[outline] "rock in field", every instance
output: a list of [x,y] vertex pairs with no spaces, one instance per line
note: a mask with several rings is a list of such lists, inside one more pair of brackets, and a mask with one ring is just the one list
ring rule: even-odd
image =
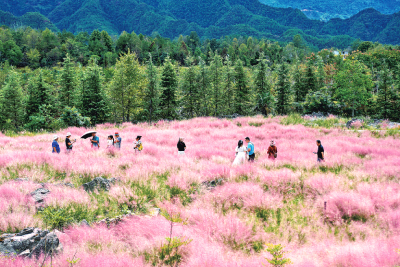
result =
[[49,254],[56,253],[59,249],[61,245],[57,236],[55,233],[50,233],[49,231],[31,227],[23,229],[20,233],[15,234],[4,234],[0,236],[0,255],[15,256],[15,255],[22,256],[27,256],[31,257],[33,255],[39,257],[42,253]]
[[115,178],[107,179],[100,177],[98,177],[96,178],[90,182],[83,184],[83,187],[86,192],[91,192],[95,190],[95,189],[100,190],[104,190],[108,191],[110,188],[112,183],[113,184],[118,180]]
[[44,188],[39,188],[32,192],[31,194],[33,198],[34,198],[36,203],[42,203],[47,196],[50,192],[48,189]]

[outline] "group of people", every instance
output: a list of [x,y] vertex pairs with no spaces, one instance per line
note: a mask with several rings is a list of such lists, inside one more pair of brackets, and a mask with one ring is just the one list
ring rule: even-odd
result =
[[[107,139],[107,148],[112,148],[121,149],[122,138],[120,136],[118,132],[115,132],[114,137],[113,135],[109,135]],[[71,140],[71,134],[69,131],[66,135],[65,143],[66,145],[66,150],[67,152],[71,152],[73,148],[73,144],[77,141],[75,140],[77,139]],[[92,138],[90,139],[91,145],[92,148],[96,148],[99,149],[100,147],[100,139],[94,131],[92,134]],[[60,153],[61,151],[60,147],[58,143],[59,137],[56,135],[54,135],[52,145],[52,153]],[[135,151],[141,152],[143,148],[143,143],[142,145],[141,138],[143,136],[137,136],[133,147]]]
[[[238,165],[243,164],[246,160],[250,162],[254,162],[255,158],[255,148],[249,137],[245,137],[245,141],[248,146],[244,146],[244,142],[241,140],[238,141],[238,145],[235,150],[236,155],[234,160],[233,165]],[[122,139],[117,131],[114,135],[109,135],[107,141],[107,148],[114,148],[121,149]],[[270,145],[267,152],[268,158],[274,160],[277,158],[278,152],[277,147],[274,140],[271,140]],[[320,140],[317,140],[318,151],[312,153],[317,154],[317,162],[324,162],[324,149],[322,145]],[[72,151],[73,145],[77,139],[71,140],[71,134],[69,131],[66,135],[65,143],[67,152]],[[179,156],[185,155],[186,145],[183,137],[180,137],[177,146]],[[100,140],[94,131],[90,140],[92,148],[100,148]],[[143,149],[143,145],[141,141],[142,136],[137,136],[134,145],[133,149],[137,152],[141,152]],[[60,147],[58,143],[58,137],[56,134],[53,138],[52,147],[52,153],[60,153]]]

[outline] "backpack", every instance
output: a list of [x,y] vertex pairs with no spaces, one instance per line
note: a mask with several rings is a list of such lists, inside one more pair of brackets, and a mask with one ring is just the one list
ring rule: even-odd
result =
[[142,151],[143,150],[143,146],[141,141],[140,140],[137,147],[138,151]]

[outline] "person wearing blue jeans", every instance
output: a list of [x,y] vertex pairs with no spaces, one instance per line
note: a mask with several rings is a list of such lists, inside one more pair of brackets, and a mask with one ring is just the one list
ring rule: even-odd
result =
[[249,158],[248,161],[250,162],[254,162],[255,157],[254,146],[254,145],[251,141],[250,143],[250,138],[248,137],[246,137],[245,140],[247,144],[247,150]]

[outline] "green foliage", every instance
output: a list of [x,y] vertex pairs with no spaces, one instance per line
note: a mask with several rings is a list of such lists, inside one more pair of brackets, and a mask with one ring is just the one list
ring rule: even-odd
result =
[[106,122],[106,120],[109,116],[109,109],[107,101],[106,103],[105,95],[103,91],[102,76],[102,70],[97,64],[95,59],[92,59],[91,64],[88,66],[83,78],[82,84],[83,84],[81,95],[82,98],[81,103],[81,111],[84,116],[89,117],[92,124],[94,125],[100,123]]
[[286,253],[283,249],[282,245],[278,244],[279,245],[267,244],[267,251],[271,254],[273,258],[271,259],[267,259],[267,260],[272,266],[279,267],[283,267],[283,266],[292,264],[291,260],[288,258],[284,258],[285,253]]
[[236,82],[235,85],[236,89],[235,102],[235,112],[241,115],[247,115],[251,113],[251,94],[250,89],[248,85],[248,80],[244,69],[241,60],[238,60],[235,67],[235,78]]
[[74,221],[74,215],[73,211],[69,208],[67,208],[47,207],[37,213],[41,216],[43,220],[43,222],[51,229],[49,230],[57,229],[61,231],[63,231],[63,229]]
[[281,64],[278,75],[279,75],[277,86],[277,98],[276,109],[278,114],[287,114],[289,110],[290,85],[289,83],[288,70],[286,64],[284,63],[285,64]]
[[159,107],[160,99],[159,76],[158,69],[154,66],[153,61],[151,54],[150,54],[148,63],[147,68],[147,74],[146,72],[148,83],[144,95],[144,111],[146,115],[147,120],[151,123],[152,121],[157,119],[160,112]]
[[168,57],[164,64],[161,81],[161,86],[163,89],[161,97],[160,109],[161,109],[162,118],[167,119],[176,119],[176,103],[177,105],[176,97],[177,83],[177,79],[174,67],[171,62],[171,61]]
[[68,107],[65,107],[63,112],[61,115],[61,119],[66,127],[74,126],[77,127],[88,127],[91,125],[89,117],[83,117],[79,112],[77,108],[73,107],[72,108],[67,106]]
[[109,87],[109,94],[114,102],[113,116],[115,121],[130,121],[134,118],[137,118],[141,110],[142,102],[144,90],[146,86],[146,82],[145,75],[137,59],[136,55],[128,51],[128,54],[122,55],[116,63],[114,69],[114,74]]
[[74,63],[73,63],[69,54],[68,53],[65,59],[64,58],[63,68],[60,81],[61,85],[60,96],[60,103],[64,106],[66,106],[71,107],[75,105],[74,100],[76,84],[74,70]]
[[21,88],[19,75],[13,70],[8,77],[4,87],[0,92],[0,123],[0,130],[18,130],[22,124],[23,118],[24,107],[22,101],[22,92]]
[[39,108],[39,112],[29,117],[29,121],[26,125],[25,123],[25,128],[29,130],[34,132],[46,130],[52,130],[50,131],[59,130],[65,127],[64,121],[62,119],[54,117],[53,106],[49,105],[41,105]]
[[370,73],[366,66],[358,61],[354,61],[346,60],[341,68],[338,72],[334,79],[335,81],[334,88],[335,86],[335,93],[334,95],[337,101],[344,103],[344,112],[346,112],[345,110],[351,110],[351,115],[353,118],[355,114],[355,110],[359,110],[361,114],[365,113],[365,109],[369,99],[371,96],[370,89],[372,88],[373,84]]

